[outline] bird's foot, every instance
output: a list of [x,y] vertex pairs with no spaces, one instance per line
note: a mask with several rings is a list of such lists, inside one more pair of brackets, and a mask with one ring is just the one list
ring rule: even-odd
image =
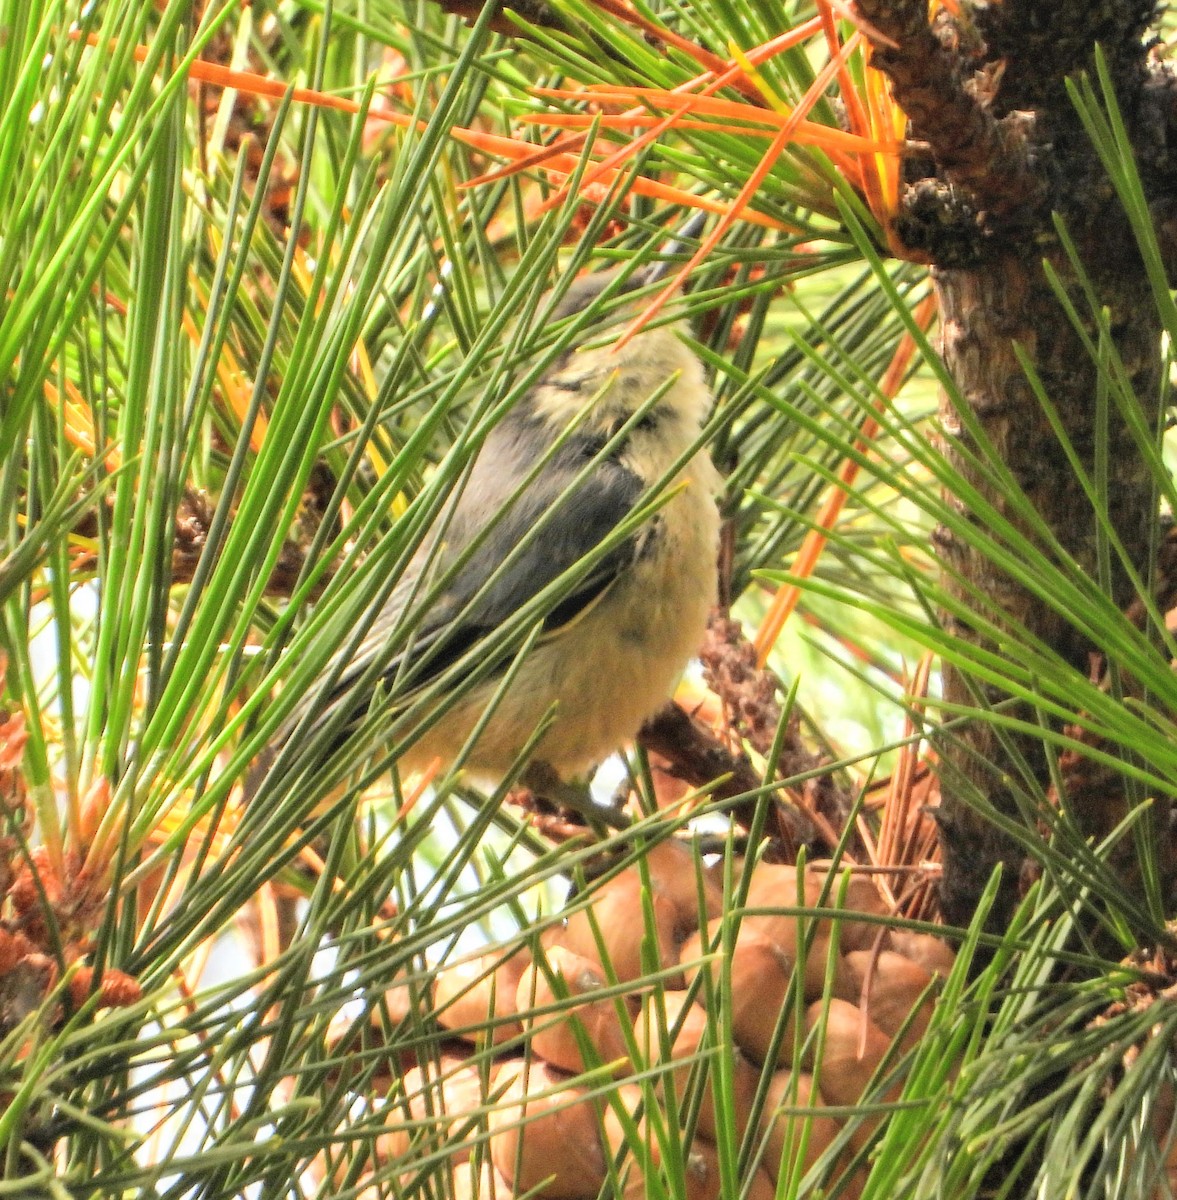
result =
[[627,828],[629,821],[619,805],[606,805],[596,802],[587,783],[582,781],[565,781],[547,762],[533,761],[524,771],[520,781],[533,795],[535,799],[575,813],[579,818],[600,835],[607,835],[609,831]]

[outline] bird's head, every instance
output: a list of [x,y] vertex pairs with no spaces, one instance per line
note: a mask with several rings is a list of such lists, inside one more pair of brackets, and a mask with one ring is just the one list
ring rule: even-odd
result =
[[531,397],[536,414],[561,429],[592,403],[586,426],[604,431],[619,426],[650,403],[651,397],[661,393],[647,415],[651,422],[680,427],[683,437],[698,434],[712,403],[700,363],[670,323],[646,327],[620,345],[622,333],[650,300],[649,294],[635,296],[645,284],[645,275],[637,271],[617,287],[615,272],[597,272],[574,281],[553,311],[553,320],[570,319],[599,303],[599,317],[581,331],[576,344],[558,358],[540,380]]

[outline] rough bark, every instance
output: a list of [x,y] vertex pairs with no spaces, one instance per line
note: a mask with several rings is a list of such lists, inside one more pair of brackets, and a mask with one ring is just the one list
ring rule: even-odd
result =
[[[1133,237],[1065,91],[1066,77],[1090,66],[1094,44],[1101,44],[1150,189],[1163,243],[1177,245],[1177,211],[1168,200],[1175,177],[1167,148],[1174,108],[1171,78],[1149,63],[1145,35],[1154,7],[1140,1],[1042,4],[1024,0],[977,6],[958,21],[942,12],[930,25],[924,0],[859,0],[859,11],[895,45],[876,47],[873,63],[890,76],[895,97],[909,117],[911,136],[927,145],[926,153],[908,162],[899,233],[915,255],[930,259],[940,304],[943,354],[961,395],[979,426],[1068,555],[1094,575],[1097,527],[1088,503],[1016,359],[1015,344],[1031,359],[1086,467],[1092,469],[1096,448],[1096,369],[1045,280],[1044,257],[1066,281],[1070,275],[1052,224],[1052,211],[1062,215],[1111,318],[1112,335],[1148,419],[1155,422],[1161,363],[1159,321]],[[1012,761],[988,724],[975,720],[942,746],[943,909],[949,921],[966,924],[994,864],[1005,863],[1005,888],[993,920],[1003,923],[1015,900],[1022,856],[1016,845],[969,803],[977,791],[1000,811],[1016,817]],[[999,571],[945,528],[936,537],[947,589],[964,600],[977,593],[1087,674],[1093,647],[1060,615]],[[1146,575],[1157,520],[1149,476],[1127,427],[1112,413],[1109,435],[1111,517],[1135,565]],[[1124,794],[1106,780],[1066,797],[1086,833],[1099,837],[1123,814]],[[940,413],[947,457],[1001,510],[1001,495],[968,467],[972,446],[960,414],[946,397]],[[949,668],[943,685],[949,703],[976,703],[976,685]],[[1046,784],[1045,760],[1040,744],[1026,738],[1014,748]],[[1126,607],[1133,599],[1122,570],[1111,583],[1116,601]],[[962,622],[948,623],[955,637],[976,640],[979,634]],[[949,498],[959,511],[976,521],[962,499]],[[1164,801],[1154,819],[1168,820]]]
[[[938,271],[944,358],[986,437],[1069,556],[1094,575],[1096,563],[1096,523],[1087,500],[1014,355],[1015,344],[1029,352],[1074,445],[1091,471],[1096,441],[1094,367],[1046,283],[1041,266],[1025,256],[1010,254],[970,270]],[[1007,887],[998,918],[1005,919],[1022,866],[1016,846],[970,805],[969,794],[981,793],[1002,812],[1017,814],[1013,793],[1000,781],[1010,767],[992,725],[979,720],[962,731],[963,744],[949,743],[944,748],[942,835],[945,869],[942,897],[946,917],[966,923],[995,861],[1004,862]],[[966,601],[974,588],[1005,613],[1010,624],[1024,627],[1087,675],[1092,652],[1099,652],[1056,611],[998,571],[988,559],[943,528],[936,539],[948,590]],[[1100,279],[1103,299],[1117,316],[1118,346],[1135,378],[1139,397],[1155,397],[1158,392],[1160,328],[1141,271],[1129,256],[1130,269]],[[1133,561],[1145,572],[1155,520],[1155,497],[1148,473],[1125,424],[1110,422],[1108,456],[1115,477],[1110,488],[1110,515]],[[1122,792],[1108,778],[1093,787],[1073,789],[1066,799],[1087,833],[1098,838],[1110,832],[1122,815]],[[950,401],[940,407],[946,452],[959,470],[984,491],[991,491],[969,468],[969,453],[975,449]],[[975,704],[974,683],[949,667],[944,674],[944,697],[953,705]],[[1039,744],[1023,738],[1016,748],[1045,783],[1047,766]],[[1117,602],[1125,608],[1133,598],[1123,572],[1118,570],[1112,584]],[[948,619],[947,629],[959,638],[977,640],[968,624]],[[998,493],[987,496],[1000,511],[1005,507]],[[958,511],[968,512],[963,500],[949,498]]]

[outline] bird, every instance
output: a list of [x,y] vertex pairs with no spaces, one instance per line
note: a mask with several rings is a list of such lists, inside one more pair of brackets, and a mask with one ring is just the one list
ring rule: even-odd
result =
[[[398,758],[401,774],[452,761],[466,748],[462,766],[466,776],[495,783],[529,755],[521,781],[553,802],[585,814],[598,808],[585,800],[584,775],[635,736],[642,723],[668,701],[677,679],[700,643],[717,591],[720,476],[700,438],[714,401],[701,363],[671,325],[643,328],[621,345],[593,318],[572,346],[559,355],[487,435],[468,472],[356,647],[328,663],[319,682],[312,682],[260,760],[265,771],[290,739],[311,745],[330,723],[345,740],[383,687],[403,704],[612,536],[614,542],[551,608],[520,664],[506,652],[493,673],[447,707]],[[552,309],[552,321],[617,311],[604,302],[649,282],[639,271],[620,281],[615,271],[596,271],[575,279]],[[435,579],[441,586],[407,642],[389,656],[389,637]],[[645,505],[650,515],[622,538],[615,531]],[[488,718],[485,713],[497,690],[503,691]],[[513,672],[508,687],[499,687],[508,668]]]

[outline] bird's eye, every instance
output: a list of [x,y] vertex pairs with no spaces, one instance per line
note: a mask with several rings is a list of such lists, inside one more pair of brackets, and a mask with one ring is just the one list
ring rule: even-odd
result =
[[[630,432],[649,432],[658,427],[659,419],[655,411],[651,410],[646,413],[631,427]],[[619,418],[610,425],[607,431],[607,438],[611,439],[621,432],[629,418],[623,419]]]

